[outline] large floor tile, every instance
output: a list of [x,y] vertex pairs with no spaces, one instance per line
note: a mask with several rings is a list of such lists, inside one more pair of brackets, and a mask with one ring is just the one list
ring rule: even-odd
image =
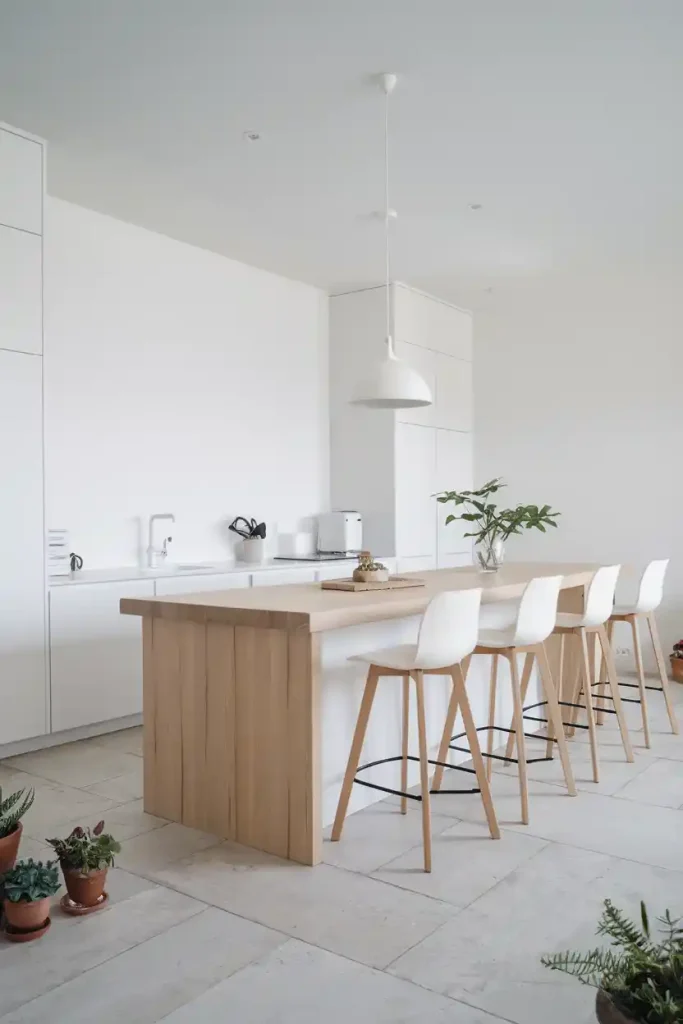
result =
[[[327,863],[364,873],[369,873],[422,842],[421,808],[419,803],[411,801],[406,815],[401,815],[399,802],[392,799],[374,804],[347,817],[345,822],[341,840],[333,843],[330,839],[331,828],[326,829],[323,850],[323,859]],[[438,807],[432,807],[432,834],[436,835],[453,825],[455,819],[439,813]]]
[[586,1024],[594,1019],[594,993],[575,981],[541,967],[541,954],[568,949],[587,949],[599,944],[594,933],[604,898],[609,897],[630,913],[637,913],[640,898],[646,899],[654,916],[668,907],[683,907],[683,872],[671,872],[594,853],[552,844],[395,962],[389,971],[440,993],[450,995],[521,1024]]
[[442,902],[396,888],[358,874],[323,864],[312,870],[229,842],[164,869],[155,875],[157,880],[195,897],[334,952],[373,966],[382,967],[440,925],[453,913],[454,908]]
[[66,785],[35,779],[35,801],[23,820],[25,834],[39,841],[60,834],[68,821],[85,826],[95,826],[116,805],[113,801]]
[[[576,798],[569,797],[559,787],[534,781],[529,782],[530,804],[530,823],[525,826],[520,823],[517,779],[494,773],[493,795],[499,821],[504,828],[550,840],[666,868],[678,869],[682,866],[683,838],[683,811],[638,804],[637,811],[631,801],[582,792]],[[458,807],[462,819],[483,822],[483,813],[477,804],[459,796]]]
[[4,941],[0,942],[0,1013],[7,1014],[28,1001],[49,992],[61,984],[205,909],[204,905],[184,895],[122,876],[118,881],[112,880],[112,885],[138,886],[139,891],[94,915],[81,918],[70,918],[56,910],[52,913],[53,925],[45,937],[38,942],[25,945],[14,945]]
[[[163,827],[169,824],[167,820],[145,813],[143,807],[143,801],[139,799],[123,804],[118,804],[108,809],[104,810],[102,819],[105,823],[105,830],[112,833],[116,839],[122,842],[152,830]],[[68,835],[75,826],[82,824],[80,817],[73,817],[55,826],[54,832],[58,835]]]
[[677,761],[665,759],[660,759],[652,763],[639,775],[615,793],[616,798],[629,800],[661,807],[678,808],[683,808],[683,766]]
[[352,1020],[364,1024],[494,1024],[495,1019],[483,1012],[434,994],[409,983],[322,950],[291,940],[287,944],[208,991],[198,999],[171,1014],[167,1019],[168,1024],[214,1024],[219,1021],[252,1022],[258,1024],[347,1024]]
[[543,839],[507,831],[501,840],[492,840],[486,826],[470,822],[460,822],[433,838],[433,869],[431,873],[424,873],[421,847],[415,847],[381,867],[373,876],[388,883],[464,907],[480,896],[521,864],[538,854],[548,843]]
[[150,875],[175,861],[188,857],[197,852],[219,844],[221,840],[214,835],[186,827],[176,823],[167,823],[161,827],[146,831],[122,843],[122,850],[117,859],[117,863],[125,869],[145,875]]
[[6,767],[19,769],[52,781],[76,788],[83,788],[111,778],[133,772],[139,768],[139,758],[132,754],[93,745],[89,742],[81,743],[75,742],[15,756],[3,762]]
[[92,744],[111,750],[142,756],[143,750],[143,731],[142,726],[138,726],[94,737],[89,742]]
[[[2,1019],[3,1024],[47,1024],[52,1021],[67,1021],[71,1024],[118,1024],[122,1021],[151,1024],[164,1018],[178,1007],[193,1000],[246,965],[286,941],[284,936],[215,908],[206,908],[199,913],[25,1005]],[[226,1019],[242,1020],[229,1006]]]
[[118,802],[125,802],[142,798],[143,794],[143,762],[141,758],[137,758],[137,763],[132,770],[122,775],[118,775],[110,779],[106,779],[85,788],[90,792]]

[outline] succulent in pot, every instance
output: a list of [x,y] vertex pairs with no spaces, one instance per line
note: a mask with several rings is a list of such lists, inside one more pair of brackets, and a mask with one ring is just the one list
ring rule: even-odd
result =
[[78,826],[64,839],[55,838],[46,840],[54,850],[59,860],[70,900],[80,908],[94,908],[103,902],[107,870],[114,864],[114,856],[120,851],[121,847],[111,834],[104,832],[104,821],[100,821],[93,829]]
[[4,877],[4,910],[10,936],[14,933],[19,933],[24,940],[40,937],[37,933],[43,934],[49,923],[50,899],[58,890],[61,884],[56,861],[34,861],[33,858],[19,861]]
[[370,551],[361,551],[358,556],[358,565],[353,573],[353,580],[357,582],[386,582],[389,578],[388,569],[381,563],[375,561]]
[[5,797],[0,786],[0,877],[13,868],[17,858],[22,831],[21,821],[34,802],[34,789],[21,789]]

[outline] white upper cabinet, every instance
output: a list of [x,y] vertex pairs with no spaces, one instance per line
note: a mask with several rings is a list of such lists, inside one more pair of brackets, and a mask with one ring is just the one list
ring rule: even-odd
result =
[[10,131],[0,128],[0,224],[39,234],[42,233],[43,173],[43,148],[41,144]]
[[[473,451],[472,434],[447,430],[436,430],[436,468],[435,491],[473,489]],[[441,504],[436,502],[439,567],[446,567],[450,562],[445,557],[454,553],[470,552],[472,547],[472,539],[463,537],[470,528],[470,524],[458,520],[446,525],[445,520],[448,514],[461,511],[451,504]]]
[[436,354],[435,426],[458,431],[473,431],[473,386],[472,363],[464,360],[441,354]]
[[0,745],[44,734],[48,729],[46,676],[42,440],[42,361],[24,354],[0,351],[0,488],[2,493],[0,524]]
[[[395,344],[395,352],[398,358],[403,360],[416,370],[429,386],[433,400],[437,393],[437,353],[410,342],[398,340]],[[436,422],[436,408],[434,402],[430,405],[416,408],[403,408],[396,411],[397,422],[412,423],[427,426],[434,426]]]
[[31,354],[42,354],[42,241],[39,236],[0,225],[0,348]]
[[396,340],[405,341],[465,360],[472,360],[472,319],[470,314],[446,303],[400,285],[395,285],[393,289],[394,301],[394,319]]
[[396,427],[396,449],[395,453],[396,469],[396,541],[397,551],[401,557],[436,555],[436,502],[433,496],[435,490],[436,448],[436,431],[431,428],[408,424],[398,423]]

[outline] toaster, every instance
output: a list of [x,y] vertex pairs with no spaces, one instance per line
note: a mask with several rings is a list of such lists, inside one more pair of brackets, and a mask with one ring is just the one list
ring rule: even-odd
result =
[[321,553],[331,553],[343,555],[355,555],[363,549],[362,526],[362,516],[358,511],[342,510],[322,514],[318,518],[317,550]]

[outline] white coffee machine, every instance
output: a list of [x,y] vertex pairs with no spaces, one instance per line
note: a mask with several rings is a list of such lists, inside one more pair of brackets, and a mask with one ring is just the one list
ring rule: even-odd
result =
[[341,510],[322,514],[318,518],[318,525],[317,548],[318,552],[326,554],[353,555],[363,550],[363,540],[362,517],[358,511]]

